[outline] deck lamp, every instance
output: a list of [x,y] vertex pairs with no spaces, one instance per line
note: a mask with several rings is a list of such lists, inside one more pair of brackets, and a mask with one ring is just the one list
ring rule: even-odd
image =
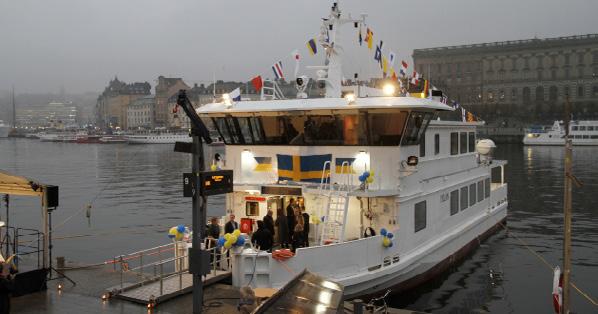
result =
[[384,95],[388,96],[392,96],[395,94],[395,90],[396,90],[394,85],[390,83],[388,83],[383,86],[383,91]]
[[351,93],[347,93],[349,94],[346,94],[344,98],[346,99],[349,104],[353,103],[355,100],[356,99],[355,94]]
[[230,108],[232,105],[232,103],[230,95],[227,93],[223,94],[222,96],[224,103],[224,105],[228,108]]

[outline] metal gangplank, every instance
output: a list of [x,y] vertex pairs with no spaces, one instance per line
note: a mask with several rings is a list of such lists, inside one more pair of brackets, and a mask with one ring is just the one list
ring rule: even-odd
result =
[[324,165],[321,182],[319,190],[321,194],[325,196],[324,209],[321,211],[325,213],[325,218],[323,222],[323,228],[320,240],[320,245],[324,245],[334,243],[340,243],[344,241],[345,228],[347,221],[347,215],[349,204],[349,190],[352,185],[352,166],[347,162],[342,162],[340,176],[342,184],[333,184],[330,181],[330,171],[327,170],[327,166],[330,167],[330,163],[328,160]]
[[[155,305],[180,295],[193,292],[193,277],[188,268],[187,242],[177,241],[172,243],[120,256],[114,257],[114,270],[120,272],[120,282],[118,286],[108,288],[104,294],[108,297],[115,297],[138,303]],[[219,248],[215,246],[207,250],[211,252],[212,259],[211,272],[204,279],[204,287],[231,277],[230,258]],[[206,239],[206,244],[210,244],[215,239]]]

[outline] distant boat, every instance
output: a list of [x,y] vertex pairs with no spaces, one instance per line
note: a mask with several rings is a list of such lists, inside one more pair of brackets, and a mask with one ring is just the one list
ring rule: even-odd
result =
[[4,121],[0,120],[0,138],[7,138],[11,129],[11,127],[3,122]]
[[117,135],[113,135],[111,136],[103,136],[99,139],[99,143],[106,144],[113,144],[126,143],[127,141],[126,137],[125,136]]
[[129,144],[173,144],[176,142],[191,142],[192,138],[186,133],[155,132],[151,132],[149,133],[143,134],[127,135],[126,138]]
[[[534,127],[529,129],[523,139],[523,143],[526,145],[565,145],[565,127],[563,121],[555,121],[551,127],[543,128]],[[572,140],[573,145],[586,146],[593,146],[598,145],[598,121],[588,121],[571,121],[569,128],[569,135]]]

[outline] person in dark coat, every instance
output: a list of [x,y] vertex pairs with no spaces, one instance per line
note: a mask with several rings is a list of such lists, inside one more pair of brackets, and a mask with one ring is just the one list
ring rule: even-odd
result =
[[[220,235],[220,227],[218,223],[218,218],[212,216],[211,222],[207,227],[205,236],[209,239],[208,245],[208,249],[211,249],[217,246],[217,241]],[[220,255],[215,251],[211,251],[211,262],[217,261],[215,262],[219,267],[220,261]]]
[[277,214],[276,225],[278,229],[277,235],[278,233],[278,241],[280,244],[282,248],[289,248],[289,231],[288,227],[287,216],[285,216],[282,209],[278,209]]
[[234,214],[230,214],[229,217],[230,220],[225,224],[225,233],[232,233],[235,231],[233,230],[239,229],[239,225],[235,220],[235,216]]
[[302,208],[302,212],[303,211],[301,215],[303,219],[303,223],[304,234],[303,232],[304,247],[309,247],[309,238],[308,240],[310,229],[310,216],[306,211],[305,213],[305,208]]
[[291,198],[287,207],[286,208],[286,215],[288,226],[289,238],[292,242],[295,225],[296,224],[294,211],[295,203],[295,199]]
[[266,216],[264,216],[263,221],[266,229],[268,229],[271,233],[274,238],[275,233],[274,222],[274,220],[272,216],[273,214],[272,210],[268,210]]
[[304,246],[304,241],[303,237],[304,231],[303,224],[298,222],[295,226],[292,242],[292,247],[291,251],[295,254],[296,249]]
[[260,250],[267,251],[271,251],[273,242],[273,237],[269,230],[265,226],[264,221],[257,221],[257,226],[258,226],[257,230],[252,235],[251,240],[253,244],[257,246]]

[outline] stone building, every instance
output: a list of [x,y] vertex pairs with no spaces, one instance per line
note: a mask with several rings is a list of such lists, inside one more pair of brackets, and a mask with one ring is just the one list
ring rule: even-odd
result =
[[415,69],[429,79],[433,85],[443,90],[449,97],[490,122],[510,122],[516,124],[547,123],[563,117],[565,97],[568,93],[575,119],[598,119],[598,34],[585,35],[554,38],[519,40],[422,49],[416,49],[413,53]]
[[169,118],[170,112],[168,106],[168,100],[173,96],[178,94],[179,90],[183,89],[188,90],[189,86],[180,78],[167,78],[163,76],[158,76],[158,83],[155,87],[155,95],[156,105],[155,122],[156,126],[166,127],[169,126]]
[[128,129],[143,128],[150,129],[154,128],[155,122],[155,99],[153,95],[147,95],[136,99],[129,104],[127,110],[127,125]]
[[142,97],[151,93],[151,85],[147,82],[141,83],[139,82],[128,84],[119,80],[115,77],[100,95],[97,100],[96,107],[96,122],[98,126],[105,128],[117,128],[127,129],[127,109],[129,104],[136,99]]

